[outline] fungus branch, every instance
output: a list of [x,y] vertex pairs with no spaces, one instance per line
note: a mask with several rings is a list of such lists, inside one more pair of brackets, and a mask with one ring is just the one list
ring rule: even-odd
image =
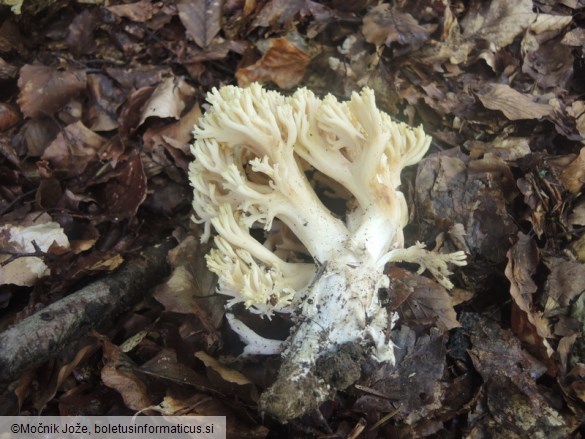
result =
[[[435,276],[440,283],[450,288],[448,264],[465,265],[465,253],[441,254],[427,251],[419,244],[404,250],[402,230],[408,219],[407,203],[399,189],[401,169],[420,161],[430,145],[430,139],[421,129],[398,123],[376,108],[373,91],[366,88],[344,103],[329,95],[322,100],[304,88],[288,98],[253,83],[249,88],[227,86],[209,93],[208,100],[211,106],[194,131],[196,140],[192,147],[195,159],[190,166],[190,177],[194,192],[194,221],[204,224],[203,242],[210,238],[212,226],[216,230],[215,247],[207,257],[209,268],[219,276],[219,292],[231,297],[228,306],[241,302],[253,312],[269,317],[275,312],[289,312],[297,322],[286,342],[263,339],[229,313],[228,322],[247,345],[245,354],[270,354],[283,350],[284,362],[277,380],[260,401],[261,408],[284,422],[298,416],[327,399],[333,389],[315,373],[316,360],[348,343],[358,344],[380,361],[394,362],[394,355],[388,332],[395,318],[377,300],[378,289],[389,286],[389,280],[383,272],[385,262],[399,260],[415,262]],[[343,219],[336,216],[322,203],[307,176],[321,174],[321,181],[333,181],[338,193],[349,193],[348,210]],[[310,396],[294,397],[290,391],[300,386],[310,390]]]

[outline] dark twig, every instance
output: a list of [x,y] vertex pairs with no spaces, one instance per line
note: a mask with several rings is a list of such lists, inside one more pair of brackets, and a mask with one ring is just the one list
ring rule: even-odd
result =
[[174,242],[168,240],[158,245],[148,248],[132,259],[116,273],[90,284],[78,291],[50,305],[0,334],[0,388],[4,387],[27,371],[36,367],[59,354],[61,350],[70,345],[94,328],[100,329],[105,325],[112,324],[118,316],[126,312],[143,298],[152,286],[162,281],[169,271],[166,261],[168,251],[174,246]]

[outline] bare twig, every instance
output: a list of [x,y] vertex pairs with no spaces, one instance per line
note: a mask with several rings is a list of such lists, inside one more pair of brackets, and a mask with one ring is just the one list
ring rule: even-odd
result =
[[169,273],[166,261],[167,253],[175,245],[170,239],[160,244],[144,250],[139,256],[132,259],[122,268],[114,274],[92,283],[57,302],[50,305],[0,334],[0,387],[4,387],[27,371],[58,355],[60,351],[89,331],[104,324],[114,322],[116,317],[129,310],[133,305],[141,300],[152,286],[160,282]]

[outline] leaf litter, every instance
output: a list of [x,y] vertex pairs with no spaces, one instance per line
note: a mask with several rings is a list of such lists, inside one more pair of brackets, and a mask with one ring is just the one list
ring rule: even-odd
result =
[[[585,418],[585,290],[584,148],[585,124],[585,35],[581,2],[401,0],[396,2],[281,0],[209,0],[159,2],[143,0],[106,5],[60,3],[39,12],[24,2],[21,16],[3,11],[0,26],[0,305],[0,329],[5,329],[101,274],[114,272],[135,251],[172,235],[179,244],[169,256],[173,274],[112,326],[64,350],[42,367],[28,371],[2,391],[2,414],[131,414],[136,412],[228,415],[229,437],[528,437],[580,437],[579,426]],[[215,281],[206,269],[196,226],[190,223],[190,191],[187,178],[192,127],[205,108],[204,95],[212,87],[230,83],[245,85],[256,80],[284,91],[305,85],[320,95],[331,93],[342,98],[366,84],[375,90],[379,105],[396,119],[423,126],[434,138],[432,151],[416,168],[404,173],[402,186],[412,213],[405,235],[407,243],[425,242],[428,247],[465,248],[471,263],[455,275],[457,289],[450,292],[403,266],[387,267],[393,283],[383,300],[401,317],[391,335],[399,360],[395,368],[356,356],[347,371],[361,378],[320,409],[284,426],[256,414],[257,395],[275,379],[279,358],[240,359],[241,343],[225,324],[222,299],[213,295]],[[270,323],[241,315],[246,324],[269,337],[286,337],[291,323],[278,315]]]

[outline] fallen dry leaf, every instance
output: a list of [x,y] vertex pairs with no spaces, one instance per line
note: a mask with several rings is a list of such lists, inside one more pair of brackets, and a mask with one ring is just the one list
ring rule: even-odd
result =
[[560,180],[568,191],[574,194],[579,193],[585,183],[585,147],[581,148],[579,156],[568,165],[562,172],[560,176]]
[[66,43],[71,51],[77,56],[85,55],[94,52],[96,48],[96,43],[94,35],[94,31],[98,23],[97,11],[84,10],[75,17],[69,26]]
[[18,67],[12,65],[8,63],[2,58],[0,56],[0,79],[4,80],[14,78],[18,73]]
[[117,112],[124,100],[124,94],[111,78],[103,74],[93,73],[95,74],[88,74],[87,79],[89,98],[88,106],[87,106],[84,119],[89,129],[96,131],[110,131],[118,128],[118,117]]
[[535,80],[538,85],[544,89],[555,88],[555,87],[566,88],[573,74],[573,60],[572,51],[570,47],[559,45],[557,40],[551,40],[544,43],[540,44],[537,50],[528,51],[525,56],[522,71]]
[[515,90],[508,85],[504,84],[490,84],[476,94],[485,107],[489,109],[502,111],[507,118],[511,120],[532,119],[540,119],[552,114],[553,108],[548,104],[535,102],[531,95],[521,93]]
[[196,104],[184,115],[177,122],[160,127],[148,128],[143,137],[145,145],[148,149],[152,150],[158,146],[162,146],[166,148],[173,148],[181,151],[185,154],[190,154],[190,143],[192,139],[192,134],[193,128],[201,115],[201,108]]
[[18,124],[21,120],[21,116],[18,110],[12,105],[5,103],[0,103],[0,132],[3,132],[13,127]]
[[415,184],[416,200],[419,217],[424,225],[421,235],[425,239],[435,239],[438,233],[437,224],[441,224],[445,232],[455,223],[465,224],[465,234],[460,233],[467,247],[475,254],[495,263],[500,263],[504,261],[510,238],[515,235],[517,228],[509,216],[507,206],[517,192],[511,171],[504,161],[487,153],[481,160],[473,160],[459,151],[452,150],[433,154],[422,160],[418,167]]
[[144,105],[139,124],[141,126],[148,117],[171,118],[180,119],[184,109],[195,92],[194,88],[187,84],[183,78],[177,77],[169,77],[158,85]]
[[[533,239],[519,231],[517,243],[512,246],[507,255],[508,263],[504,272],[510,283],[510,293],[515,303],[521,312],[512,314],[512,325],[520,338],[531,343],[538,349],[542,349],[549,358],[554,353],[547,339],[552,337],[547,319],[543,315],[542,311],[538,310],[535,302],[534,295],[538,288],[533,278],[540,258],[538,249]],[[529,323],[524,321],[525,316]]]
[[115,178],[110,179],[103,190],[103,194],[105,198],[107,210],[109,214],[118,221],[126,218],[130,218],[134,217],[139,207],[146,198],[147,181],[140,155],[135,152],[130,155],[127,161],[120,166],[115,172]]
[[570,225],[581,225],[581,226],[585,225],[585,200],[582,200],[575,205],[572,210],[569,216],[568,220]]
[[195,352],[195,357],[202,361],[206,367],[211,368],[221,376],[225,381],[239,385],[244,385],[251,384],[250,380],[246,377],[240,372],[236,370],[230,368],[221,363],[220,362],[203,351]]
[[405,319],[410,320],[415,320],[421,323],[425,322],[434,324],[442,331],[447,331],[460,326],[450,297],[446,290],[439,284],[432,280],[412,273],[403,269],[392,267],[390,274],[394,289],[402,289],[396,293],[400,296],[407,296],[406,300],[402,302],[400,309]]
[[278,29],[289,29],[292,25],[293,21],[301,9],[309,3],[304,0],[272,0],[274,1],[267,2],[258,13],[252,23],[252,27],[272,27]]
[[[372,413],[378,411],[388,413],[395,413],[395,418],[404,420],[409,425],[428,416],[435,410],[441,406],[440,400],[441,386],[439,382],[444,370],[445,362],[445,341],[444,337],[432,331],[430,336],[421,336],[415,343],[413,339],[414,335],[407,337],[411,340],[407,346],[400,346],[402,353],[396,367],[385,365],[374,371],[360,385],[373,390],[378,397],[371,394],[359,397],[352,410],[363,413]],[[403,331],[409,331],[407,327],[403,327]]]
[[[394,43],[398,43],[398,47],[406,48],[410,51],[419,49],[426,41],[436,26],[420,25],[417,21],[411,14],[399,11],[397,7],[389,4],[380,4],[369,11],[363,19],[363,33],[367,42],[380,46],[383,44],[390,46]],[[404,49],[399,52],[404,53]]]
[[577,47],[583,45],[585,42],[585,28],[576,28],[571,30],[566,33],[561,41],[561,44],[569,46]]
[[127,407],[136,411],[147,408],[152,405],[152,399],[148,391],[148,384],[139,376],[135,372],[136,366],[133,361],[116,346],[104,338],[102,340],[105,364],[101,371],[101,379],[105,385],[117,391],[122,397]]
[[569,107],[568,112],[575,120],[576,127],[578,131],[582,138],[585,138],[585,102],[581,100],[577,100]]
[[158,379],[170,381],[182,385],[188,385],[197,388],[201,390],[205,390],[209,388],[209,383],[205,376],[179,361],[177,357],[177,353],[172,349],[164,348],[152,358],[140,366],[137,371],[146,374],[150,377]]
[[85,126],[82,122],[79,121],[65,127],[57,136],[55,140],[49,145],[42,155],[42,159],[49,161],[55,171],[64,172],[70,176],[80,175],[86,169],[87,165],[95,159],[100,149],[107,140]]
[[572,17],[569,15],[538,14],[535,19],[528,28],[529,31],[537,35],[537,40],[540,42],[557,37],[564,29],[567,26],[572,22]]
[[34,118],[44,116],[50,116],[86,88],[86,74],[85,70],[61,70],[51,67],[37,64],[33,65],[27,64],[21,68],[18,82],[18,86],[20,90],[18,101],[21,111],[26,117]]
[[545,284],[545,311],[548,312],[559,308],[563,308],[567,309],[576,297],[585,291],[585,264],[556,257],[551,257],[543,259],[550,272]]
[[[48,252],[51,247],[58,246],[64,249],[69,249],[69,241],[60,225],[51,221],[25,226],[6,224],[0,227],[0,248],[4,251],[0,252],[0,262],[6,265],[0,266],[0,285],[12,284],[22,286],[32,286],[39,279],[50,274],[50,271],[41,257],[35,256],[19,257],[19,254],[36,253],[35,244],[40,252]],[[15,258],[8,262],[11,257]]]
[[71,376],[73,372],[80,364],[84,364],[99,348],[99,344],[94,338],[83,342],[73,358],[70,358],[66,355],[56,361],[52,368],[52,373],[49,379],[41,382],[40,388],[35,393],[35,404],[41,409],[45,407],[48,402],[54,398],[57,393],[62,387],[67,379]]
[[147,0],[143,0],[133,3],[114,5],[110,5],[105,8],[119,17],[123,17],[136,22],[144,22],[151,19],[156,8],[155,4]]
[[276,84],[281,88],[286,89],[292,88],[302,80],[310,61],[308,54],[300,49],[285,37],[270,40],[270,45],[260,60],[253,64],[246,67],[240,68],[236,71],[236,77],[240,86],[246,86],[253,82],[270,80]]
[[469,314],[462,320],[471,323],[469,330],[472,347],[469,351],[474,366],[484,380],[482,395],[486,405],[478,404],[475,408],[476,415],[486,414],[487,416],[479,416],[472,424],[476,423],[475,428],[493,433],[499,431],[509,431],[511,425],[515,425],[512,437],[520,438],[533,436],[539,432],[547,432],[546,437],[566,437],[574,426],[572,420],[561,415],[549,402],[548,398],[542,394],[535,380],[546,372],[546,367],[540,363],[523,350],[519,340],[490,320]]
[[203,49],[207,49],[221,28],[221,0],[195,0],[193,1],[180,1],[177,5],[178,12],[179,17],[185,28],[188,36],[193,39],[197,45]]
[[529,25],[535,21],[538,15],[533,10],[533,4],[531,0],[519,0],[512,2],[505,0],[494,0],[489,2],[485,2],[481,0],[472,0],[469,5],[467,13],[461,22],[461,26],[463,30],[463,35],[465,39],[485,39],[493,43],[499,47],[505,47],[513,42],[515,38],[527,29]]

